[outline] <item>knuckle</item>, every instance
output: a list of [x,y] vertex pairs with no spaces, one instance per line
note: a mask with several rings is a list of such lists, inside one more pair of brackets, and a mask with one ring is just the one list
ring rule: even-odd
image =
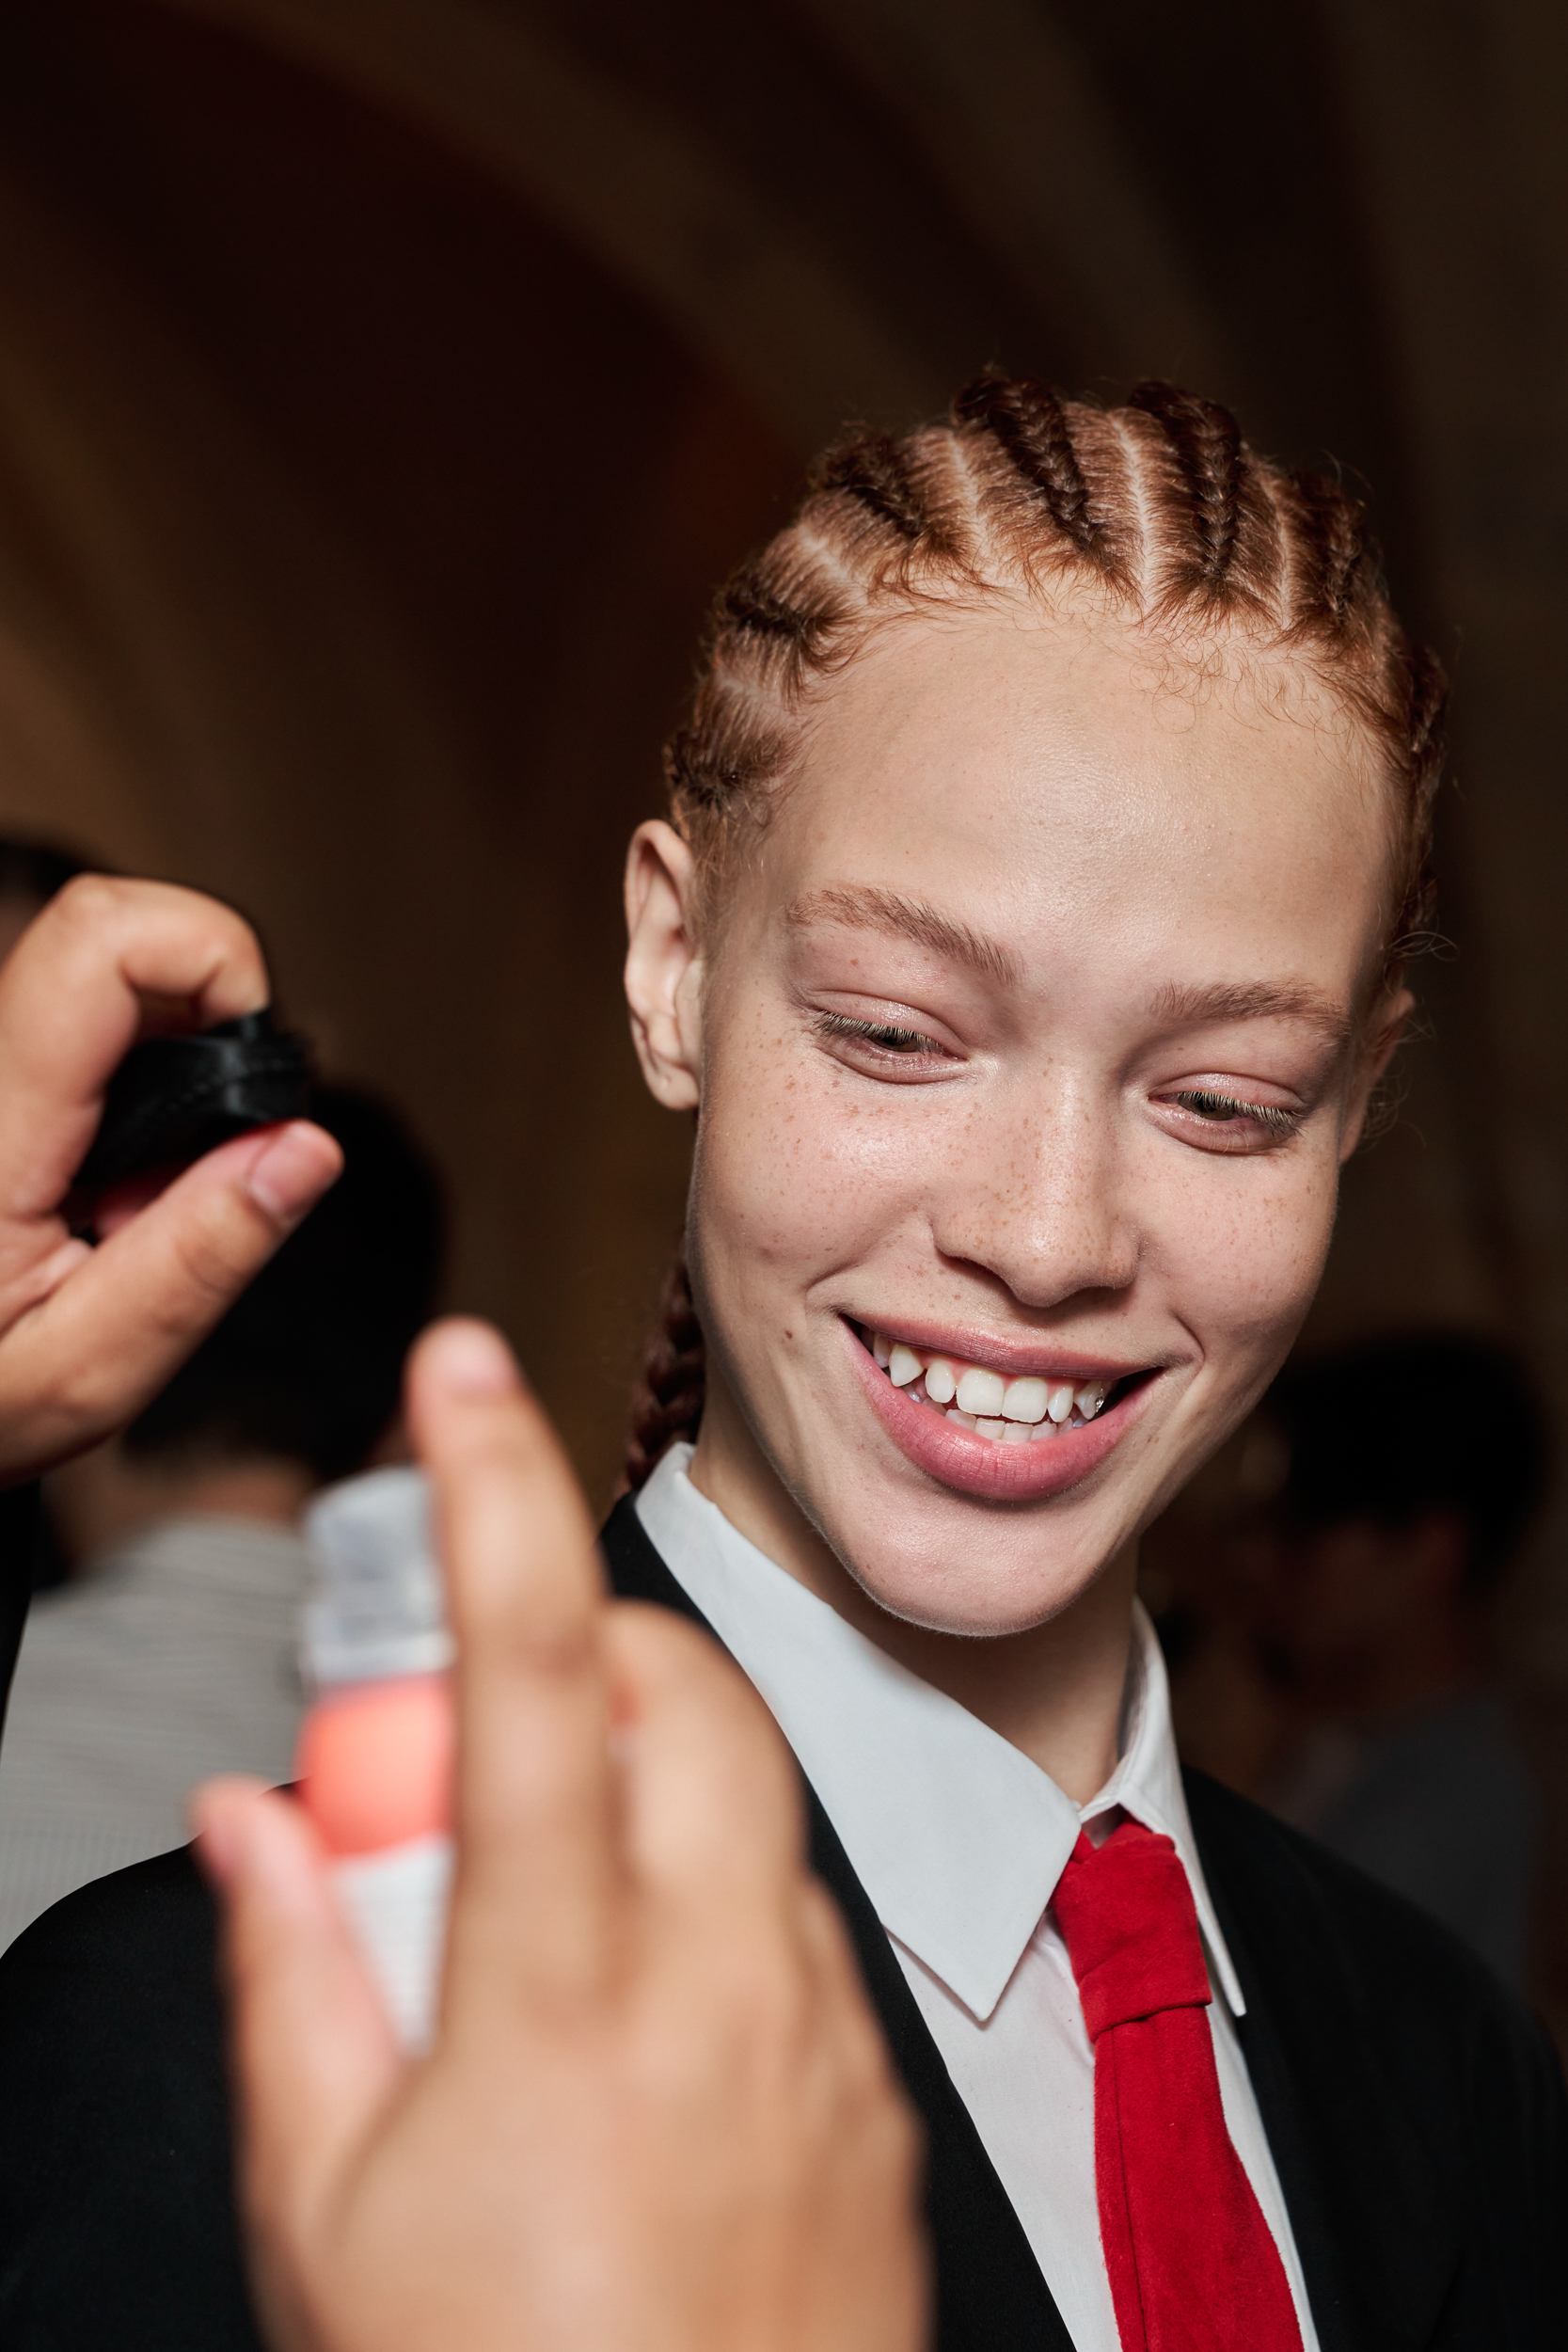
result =
[[101,952],[105,938],[118,934],[125,910],[127,885],[118,879],[97,874],[82,874],[68,882],[45,909],[44,916],[75,950],[89,946]]
[[84,873],[70,879],[56,896],[55,903],[62,918],[75,922],[102,920],[106,914],[117,911],[123,905],[129,894],[130,886],[120,879],[98,873]]

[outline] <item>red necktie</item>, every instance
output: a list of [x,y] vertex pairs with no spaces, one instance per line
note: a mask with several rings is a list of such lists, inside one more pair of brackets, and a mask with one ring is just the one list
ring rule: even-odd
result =
[[1082,1833],[1054,1894],[1054,1912],[1069,1951],[1095,2055],[1095,2151],[1101,2233],[1123,2352],[1302,2352],[1301,2334],[1280,2256],[1226,2125],[1206,2006],[1212,1998],[1191,1888],[1172,1841],[1129,1820],[1097,1850]]

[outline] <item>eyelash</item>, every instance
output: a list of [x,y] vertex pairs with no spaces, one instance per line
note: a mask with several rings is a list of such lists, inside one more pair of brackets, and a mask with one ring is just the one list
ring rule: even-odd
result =
[[1217,1127],[1224,1120],[1242,1119],[1263,1130],[1275,1140],[1285,1140],[1296,1132],[1303,1114],[1278,1106],[1247,1103],[1213,1089],[1185,1089],[1168,1098],[1181,1108]]
[[923,1033],[891,1025],[879,1025],[836,1012],[823,1012],[816,1016],[816,1025],[820,1035],[828,1038],[847,1039],[869,1044],[901,1058],[913,1058],[916,1055],[942,1052],[935,1041]]

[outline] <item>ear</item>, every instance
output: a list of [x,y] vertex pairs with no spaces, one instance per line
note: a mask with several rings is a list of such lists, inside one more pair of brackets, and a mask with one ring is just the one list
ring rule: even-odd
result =
[[689,847],[667,822],[653,819],[637,828],[629,848],[624,883],[629,945],[624,975],[634,1041],[647,1086],[659,1103],[673,1109],[694,1109],[700,1101],[702,958],[696,949],[690,917],[693,901],[693,862]]
[[1341,1164],[1348,1160],[1360,1141],[1372,1092],[1386,1069],[1405,1031],[1415,1008],[1415,1000],[1409,989],[1401,988],[1384,998],[1370,1016],[1367,1036],[1359,1051],[1339,1154]]

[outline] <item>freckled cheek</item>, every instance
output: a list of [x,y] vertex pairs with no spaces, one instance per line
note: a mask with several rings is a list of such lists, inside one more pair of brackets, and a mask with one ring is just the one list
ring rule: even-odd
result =
[[1189,1219],[1179,1253],[1180,1312],[1201,1337],[1212,1369],[1226,1376],[1226,1385],[1246,1385],[1263,1362],[1271,1366],[1284,1356],[1316,1292],[1332,1232],[1336,1188],[1333,1170],[1307,1166],[1267,1186],[1239,1188],[1227,1205],[1208,1201],[1206,1215]]
[[910,1089],[876,1095],[827,1059],[791,1048],[791,1041],[761,1030],[748,1040],[734,1039],[709,1062],[694,1197],[707,1248],[721,1247],[803,1264],[842,1263],[846,1248],[872,1241],[917,1203],[928,1180],[932,1145],[924,1120],[911,1116]]

